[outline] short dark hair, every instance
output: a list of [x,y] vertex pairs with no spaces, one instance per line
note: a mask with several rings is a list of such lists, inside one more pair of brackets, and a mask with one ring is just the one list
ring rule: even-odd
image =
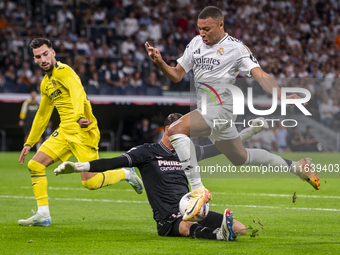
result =
[[223,20],[223,15],[222,11],[218,8],[214,6],[207,6],[202,10],[198,16],[198,19],[206,19],[210,17],[214,19],[221,20]]
[[35,92],[38,93],[38,89],[37,91],[36,87],[32,86],[34,87],[32,87],[29,89],[29,93]]
[[165,120],[164,123],[163,127],[165,130],[165,127],[170,125],[181,118],[183,115],[179,113],[173,113],[169,115],[168,115]]
[[30,46],[30,50],[32,53],[34,48],[35,49],[39,48],[44,45],[46,44],[48,48],[52,48],[52,43],[49,39],[42,37],[38,37],[34,39],[30,42],[29,48]]

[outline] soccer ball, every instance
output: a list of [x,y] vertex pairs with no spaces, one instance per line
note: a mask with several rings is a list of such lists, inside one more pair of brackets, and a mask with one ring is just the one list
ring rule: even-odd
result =
[[[209,210],[209,202],[206,202],[201,208],[200,212],[195,215],[190,221],[195,222],[197,222],[204,219],[208,214]],[[188,207],[191,196],[191,192],[189,192],[182,197],[179,204],[179,209],[182,216],[184,215]]]

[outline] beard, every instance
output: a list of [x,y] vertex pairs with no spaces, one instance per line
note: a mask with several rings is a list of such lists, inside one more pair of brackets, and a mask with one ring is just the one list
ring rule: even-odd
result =
[[46,73],[52,71],[54,67],[54,63],[53,58],[49,64],[50,64],[50,65],[48,69],[45,69],[41,66],[40,68]]

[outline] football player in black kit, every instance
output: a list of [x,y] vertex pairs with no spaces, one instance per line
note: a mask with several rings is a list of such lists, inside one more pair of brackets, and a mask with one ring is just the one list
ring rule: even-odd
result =
[[[135,147],[122,155],[114,158],[100,159],[89,162],[82,163],[64,162],[57,168],[54,171],[56,175],[87,171],[92,172],[103,172],[107,170],[125,167],[138,167],[142,178],[149,202],[153,211],[153,216],[157,224],[158,235],[163,236],[189,236],[193,238],[215,239],[220,240],[231,241],[236,240],[236,233],[246,235],[245,225],[233,219],[232,212],[227,208],[223,214],[211,211],[210,210],[206,218],[197,223],[188,221],[182,221],[182,216],[179,211],[179,203],[182,197],[189,191],[187,178],[179,161],[178,157],[169,140],[168,135],[168,129],[171,124],[179,119],[182,115],[178,113],[173,113],[168,116],[164,123],[164,134],[160,142],[156,143],[146,143],[143,145]],[[211,157],[221,154],[214,145],[209,145],[203,146],[195,145],[198,160],[202,160]]]

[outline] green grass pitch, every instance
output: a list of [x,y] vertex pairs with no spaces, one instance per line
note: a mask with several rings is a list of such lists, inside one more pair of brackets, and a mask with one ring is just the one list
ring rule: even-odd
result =
[[[23,166],[18,163],[19,152],[15,153],[0,153],[0,170],[1,174],[0,197],[0,254],[197,254],[338,254],[340,249],[340,173],[321,172],[321,190],[317,191],[291,174],[265,175],[260,174],[237,176],[230,174],[204,174],[203,184],[212,191],[213,199],[210,203],[210,209],[222,213],[228,206],[234,213],[235,218],[251,228],[246,236],[239,237],[237,242],[226,242],[185,238],[159,237],[145,193],[141,195],[136,194],[125,181],[115,185],[94,191],[86,190],[81,184],[79,174],[54,176],[53,169],[58,164],[48,167],[49,194],[52,223],[51,227],[22,227],[17,224],[18,219],[31,217],[31,209],[37,209],[31,186],[30,176],[27,170],[27,162],[35,153],[29,153]],[[340,163],[339,154],[325,153],[294,153],[281,155],[287,158],[298,160],[309,155],[315,163],[326,165]],[[226,160],[222,155],[208,160],[204,163],[226,165]],[[119,153],[101,153],[99,157],[110,157],[119,155]],[[296,202],[292,203],[294,192],[296,192]],[[257,235],[251,236],[252,232],[257,229]]]

